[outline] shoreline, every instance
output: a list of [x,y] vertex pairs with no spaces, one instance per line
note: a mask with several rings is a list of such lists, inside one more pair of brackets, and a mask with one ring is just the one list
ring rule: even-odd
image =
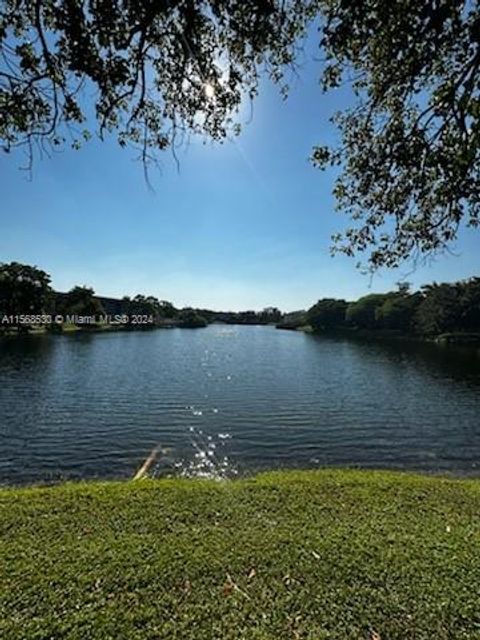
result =
[[41,489],[69,486],[104,484],[127,484],[134,482],[146,480],[159,483],[172,481],[211,482],[224,484],[252,481],[261,476],[272,474],[308,474],[327,473],[390,474],[401,477],[409,477],[428,478],[449,481],[467,481],[480,482],[480,469],[466,470],[430,469],[376,466],[341,465],[333,464],[314,467],[310,466],[300,467],[293,466],[285,467],[258,467],[228,476],[217,477],[213,472],[210,478],[200,474],[188,476],[176,475],[166,471],[164,475],[149,476],[148,471],[159,451],[159,447],[154,447],[151,453],[136,466],[132,467],[131,473],[122,475],[90,476],[85,477],[75,476],[60,476],[56,478],[43,478],[36,480],[13,483],[6,481],[0,482],[0,491],[20,490]]
[[340,328],[328,330],[319,330],[315,331],[310,325],[303,325],[298,327],[277,325],[276,328],[280,330],[291,331],[298,331],[310,334],[316,336],[333,337],[345,337],[372,340],[391,340],[408,341],[422,343],[429,343],[441,345],[457,345],[480,346],[480,333],[462,332],[455,332],[445,333],[433,336],[423,336],[416,334],[409,334],[391,330],[373,330],[349,328]]
[[292,326],[283,326],[272,323],[267,324],[263,323],[254,324],[248,323],[229,323],[215,322],[202,326],[188,326],[184,324],[173,322],[167,322],[162,324],[148,325],[141,325],[134,327],[127,327],[121,324],[89,325],[67,325],[55,330],[47,327],[30,328],[27,332],[10,329],[0,330],[0,338],[5,337],[21,338],[27,336],[50,335],[68,335],[82,333],[126,332],[151,331],[159,329],[202,329],[212,325],[239,326],[264,326],[273,327],[282,331],[295,331],[309,334],[315,336],[359,339],[376,341],[395,340],[409,342],[436,344],[444,346],[451,345],[458,345],[472,347],[480,347],[480,333],[462,332],[453,332],[441,334],[434,336],[424,336],[413,334],[407,334],[392,330],[373,330],[349,328],[340,328],[329,330],[314,330],[310,325]]
[[0,337],[15,337],[20,338],[25,336],[40,335],[66,335],[78,333],[128,332],[151,331],[159,329],[202,329],[213,325],[229,327],[236,326],[256,326],[275,327],[275,323],[242,323],[210,322],[205,325],[190,325],[180,322],[171,321],[159,324],[145,325],[127,326],[120,324],[91,324],[77,325],[69,324],[65,326],[59,325],[60,328],[53,330],[46,326],[31,328],[26,331],[20,331],[17,329],[0,329]]

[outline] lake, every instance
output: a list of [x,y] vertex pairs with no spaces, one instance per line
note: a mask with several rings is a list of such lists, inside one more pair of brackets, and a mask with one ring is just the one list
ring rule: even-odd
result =
[[0,482],[8,484],[54,481],[66,478],[131,478],[153,448],[160,446],[158,458],[151,471],[153,475],[207,475],[227,477],[263,469],[338,465],[374,468],[389,468],[480,475],[480,350],[401,341],[363,341],[276,330],[269,326],[239,326],[214,325],[198,330],[178,329],[115,333],[87,333],[0,339]]

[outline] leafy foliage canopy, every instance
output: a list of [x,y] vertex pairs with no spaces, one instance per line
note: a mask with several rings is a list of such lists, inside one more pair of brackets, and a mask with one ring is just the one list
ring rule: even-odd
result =
[[435,0],[326,0],[321,5],[325,21],[321,29],[321,46],[327,59],[322,78],[323,89],[330,90],[349,78],[356,96],[355,105],[336,114],[334,118],[340,132],[340,144],[333,147],[317,146],[313,154],[313,162],[320,167],[342,165],[334,191],[339,209],[350,216],[355,224],[344,233],[334,235],[334,248],[351,255],[359,251],[369,251],[370,267],[395,266],[405,258],[427,255],[445,247],[455,238],[461,219],[474,228],[480,223],[480,16],[478,1]]
[[1,0],[0,5],[0,136],[7,151],[18,145],[26,145],[31,160],[36,146],[46,151],[67,141],[61,131],[67,131],[75,148],[92,134],[87,125],[90,115],[81,96],[86,92],[94,97],[94,111],[101,137],[106,131],[116,132],[121,146],[131,143],[137,147],[144,162],[152,160],[154,151],[176,146],[185,132],[196,132],[220,141],[230,132],[236,132],[234,115],[244,95],[256,95],[260,69],[266,69],[276,80],[280,80],[282,67],[291,63],[295,55],[295,43],[303,30],[311,10],[309,2],[266,0],[197,1],[193,0]]
[[175,149],[190,131],[220,141],[239,130],[237,111],[245,96],[256,97],[260,74],[266,71],[286,92],[285,69],[295,64],[302,39],[312,20],[317,19],[321,52],[326,61],[321,72],[321,84],[326,92],[349,80],[355,96],[352,104],[334,116],[340,137],[336,146],[316,145],[311,158],[317,167],[337,166],[341,169],[333,191],[339,209],[353,221],[344,233],[334,235],[334,250],[352,255],[367,251],[370,268],[397,266],[405,258],[428,255],[450,245],[456,237],[461,221],[475,228],[480,223],[480,0],[227,0],[0,0],[0,135],[5,151],[24,145],[30,164],[37,148],[45,153],[69,140],[75,148],[91,136],[92,117],[97,120],[100,137],[107,132],[116,133],[120,145],[134,144],[147,167],[158,150]]

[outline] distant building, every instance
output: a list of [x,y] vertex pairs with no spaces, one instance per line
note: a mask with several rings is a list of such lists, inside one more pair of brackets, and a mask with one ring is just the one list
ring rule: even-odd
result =
[[[94,296],[102,305],[106,315],[119,315],[126,312],[125,300],[100,296]],[[53,312],[57,311],[65,300],[68,294],[64,292],[54,292],[54,307]]]

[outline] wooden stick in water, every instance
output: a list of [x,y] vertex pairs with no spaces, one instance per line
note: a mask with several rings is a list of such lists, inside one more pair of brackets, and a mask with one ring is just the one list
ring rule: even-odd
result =
[[155,460],[160,449],[160,445],[158,445],[153,448],[151,452],[142,465],[138,470],[132,480],[138,480],[144,477]]

